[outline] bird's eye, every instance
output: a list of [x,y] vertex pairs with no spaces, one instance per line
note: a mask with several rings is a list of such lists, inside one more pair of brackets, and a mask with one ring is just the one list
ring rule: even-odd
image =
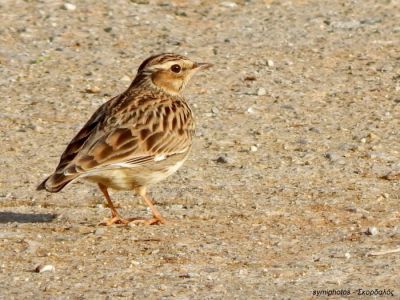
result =
[[177,64],[175,64],[171,66],[171,71],[173,71],[175,73],[179,73],[181,71],[181,67]]

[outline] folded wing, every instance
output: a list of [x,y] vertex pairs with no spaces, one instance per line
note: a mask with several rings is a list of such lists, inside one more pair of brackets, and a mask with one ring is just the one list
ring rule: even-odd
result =
[[137,102],[132,99],[121,99],[115,98],[101,106],[74,138],[63,153],[56,171],[37,188],[55,192],[62,189],[66,184],[82,175],[87,175],[98,170],[114,168],[142,166],[155,161],[164,159],[169,156],[186,152],[190,149],[192,132],[194,126],[190,117],[190,109],[184,101],[178,101],[154,99],[150,96]]

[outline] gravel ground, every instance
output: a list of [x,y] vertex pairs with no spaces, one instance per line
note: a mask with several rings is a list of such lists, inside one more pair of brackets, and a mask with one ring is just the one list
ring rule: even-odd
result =
[[[1,0],[0,6],[0,132],[2,145],[0,155],[0,299],[308,299],[317,290],[343,290],[352,293],[341,298],[357,298],[358,289],[392,289],[395,298],[400,298],[400,252],[378,253],[400,248],[400,138],[400,2],[396,0],[330,1],[309,0],[255,1],[100,1],[78,0],[68,5],[61,1],[39,1]],[[150,190],[159,208],[170,223],[162,226],[97,226],[110,213],[97,187],[82,183],[73,184],[58,194],[35,192],[36,185],[53,170],[64,147],[98,106],[127,87],[141,61],[153,54],[167,51],[180,53],[196,60],[214,63],[214,68],[194,78],[185,92],[196,114],[198,131],[190,158],[180,172]],[[129,192],[112,193],[124,216],[145,216],[150,214],[140,198]],[[46,272],[33,272],[39,264],[45,267]],[[366,294],[360,298],[374,298]]]

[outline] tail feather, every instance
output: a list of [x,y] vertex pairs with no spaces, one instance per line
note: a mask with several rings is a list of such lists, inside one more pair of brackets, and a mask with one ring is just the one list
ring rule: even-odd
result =
[[41,190],[45,190],[46,188],[46,183],[49,178],[48,176],[42,183],[38,185],[36,189],[37,191]]
[[38,185],[36,190],[45,190],[49,192],[55,193],[60,191],[68,184],[74,179],[78,176],[66,176],[62,174],[60,174],[54,173],[54,174],[46,178],[42,183]]

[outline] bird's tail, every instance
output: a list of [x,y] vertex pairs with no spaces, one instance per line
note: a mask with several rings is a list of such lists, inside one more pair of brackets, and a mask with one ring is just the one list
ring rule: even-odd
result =
[[62,174],[55,173],[45,179],[42,183],[38,185],[36,190],[46,190],[46,191],[55,193],[60,191],[68,184],[74,179],[78,176],[66,176]]
[[38,185],[36,189],[37,191],[41,190],[45,190],[46,188],[46,183],[49,178],[48,176],[42,183]]

